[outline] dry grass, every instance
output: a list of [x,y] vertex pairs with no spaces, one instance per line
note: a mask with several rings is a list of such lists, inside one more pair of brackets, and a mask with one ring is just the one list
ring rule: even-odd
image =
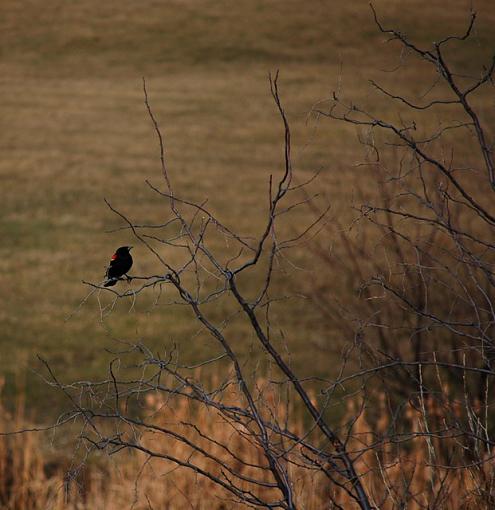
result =
[[[67,476],[75,461],[72,455],[50,451],[40,435],[25,434],[13,436],[0,436],[0,506],[9,510],[63,510],[172,509],[227,509],[241,507],[210,481],[191,471],[159,459],[151,459],[140,453],[121,451],[110,457],[92,457],[81,470]],[[373,503],[382,510],[431,508],[442,509],[491,509],[488,496],[494,482],[494,460],[487,454],[484,464],[468,463],[466,467],[453,469],[452,458],[467,458],[455,440],[426,439],[419,436],[406,443],[371,449],[360,456],[355,466]],[[145,413],[154,417],[152,422],[185,435],[244,475],[259,477],[261,471],[233,460],[229,453],[212,442],[217,441],[225,445],[245,463],[264,465],[263,452],[229,424],[204,408],[192,409],[185,400],[163,401],[160,397],[148,395]],[[346,509],[358,508],[345,492],[331,485],[317,472],[293,466],[289,469],[298,508],[309,510],[328,508],[329,497]],[[373,425],[360,410],[359,402],[349,399],[343,427],[353,420],[353,437],[348,443],[349,450],[360,451],[378,438],[386,435],[390,424],[387,418],[386,399],[384,394],[378,396],[382,406],[380,420]],[[150,431],[140,435],[140,444],[157,452],[169,453],[181,459],[193,461],[200,467],[219,476],[220,468],[206,459],[194,455],[189,447],[169,436],[165,438]],[[11,416],[2,409],[1,430],[28,426],[23,414],[24,404],[19,399],[16,416]],[[404,409],[404,422],[411,432],[424,432],[424,416],[410,406]],[[291,427],[299,435],[303,429],[302,415],[292,409]],[[186,423],[195,423],[208,439],[199,437],[194,428]],[[440,410],[430,403],[427,412],[430,417]],[[240,395],[234,392],[230,397],[235,405]],[[274,411],[282,416],[286,409],[281,406]],[[271,478],[266,470],[263,480],[271,483]],[[260,380],[257,384],[261,387],[267,382]],[[435,453],[434,463],[431,456],[432,448]],[[59,437],[54,444],[62,442]]]

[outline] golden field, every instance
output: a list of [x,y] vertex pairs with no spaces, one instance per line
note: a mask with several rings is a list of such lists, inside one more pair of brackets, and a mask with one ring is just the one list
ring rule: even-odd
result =
[[[185,309],[147,311],[155,296],[140,299],[132,311],[124,304],[101,324],[97,302],[93,298],[66,322],[88,291],[81,280],[100,282],[110,255],[120,244],[136,244],[128,231],[106,232],[123,224],[105,205],[104,198],[138,223],[157,223],[167,218],[166,205],[143,182],[161,183],[157,141],[143,104],[142,77],[147,79],[151,102],[165,137],[168,165],[178,195],[203,202],[232,228],[246,235],[260,235],[269,175],[282,172],[283,140],[280,121],[269,93],[268,73],[280,69],[280,92],[292,126],[295,177],[300,182],[320,170],[315,189],[325,194],[323,201],[331,204],[330,221],[336,218],[344,225],[350,218],[356,183],[368,187],[366,175],[354,165],[362,161],[364,152],[357,139],[357,131],[343,124],[309,115],[313,106],[328,99],[338,87],[355,102],[391,116],[397,106],[373,91],[366,80],[373,78],[414,95],[421,91],[430,76],[422,76],[413,59],[393,79],[385,70],[397,62],[399,49],[378,33],[367,2],[313,2],[310,6],[300,1],[246,2],[187,1],[98,3],[18,2],[5,0],[0,9],[2,52],[0,67],[2,153],[0,172],[2,181],[0,281],[3,303],[1,310],[1,367],[11,393],[13,374],[36,366],[34,352],[46,358],[68,378],[93,377],[105,369],[108,359],[103,347],[113,347],[112,338],[140,339],[151,346],[180,344],[183,357],[195,359],[211,349],[207,340],[193,343],[187,339],[198,330]],[[470,2],[409,2],[379,1],[374,5],[386,23],[397,26],[421,43],[466,28]],[[331,324],[320,325],[318,316],[298,302],[302,314],[279,312],[280,326],[290,332],[290,345],[296,361],[304,366],[305,345],[333,333]],[[486,59],[493,44],[494,10],[488,0],[474,4],[479,13],[474,43],[452,57],[467,69],[473,69]],[[294,254],[301,269],[290,276],[295,286],[312,278],[305,246]],[[153,273],[154,261],[139,245],[134,249],[135,273]],[[288,233],[311,220],[313,214],[303,210],[285,222]],[[28,370],[28,393],[46,396],[46,392]],[[175,253],[165,248],[163,255],[174,263]],[[339,245],[326,240],[339,254]],[[335,275],[318,276],[333,282]]]
[[[108,364],[124,346],[142,343],[159,356],[173,356],[176,363],[195,365],[219,354],[219,348],[186,306],[177,305],[172,287],[152,288],[109,309],[110,294],[92,290],[82,281],[100,283],[109,259],[117,246],[133,245],[133,275],[157,274],[161,266],[104,201],[139,225],[163,224],[171,217],[167,201],[149,188],[147,181],[164,190],[157,139],[144,103],[143,79],[164,139],[167,165],[176,195],[203,204],[231,229],[244,236],[259,237],[265,228],[270,177],[284,173],[284,128],[270,92],[269,75],[279,71],[280,96],[290,122],[295,185],[311,180],[307,193],[317,194],[313,206],[290,207],[305,196],[296,193],[285,205],[291,212],[282,217],[276,234],[290,239],[306,228],[326,205],[331,207],[317,239],[299,243],[281,257],[272,281],[270,329],[277,332],[274,342],[300,377],[313,376],[329,380],[338,372],[343,340],[353,342],[354,324],[329,312],[328,295],[352,317],[352,304],[360,292],[353,275],[328,262],[349,256],[339,233],[355,219],[360,202],[380,195],[379,175],[363,164],[371,155],[363,143],[365,131],[314,113],[329,108],[333,92],[391,122],[415,121],[420,136],[461,115],[454,105],[441,111],[411,111],[375,90],[369,79],[413,99],[424,96],[435,76],[422,62],[404,54],[376,28],[368,1],[193,0],[98,2],[18,2],[6,0],[0,4],[1,181],[3,193],[0,205],[0,373],[3,395],[1,432],[53,421],[67,405],[61,392],[48,386],[39,373],[47,374],[36,355],[46,359],[61,382],[108,379]],[[133,508],[234,508],[212,484],[190,472],[176,478],[173,466],[127,452],[109,458],[96,456],[68,483],[66,477],[76,460],[72,440],[53,430],[51,434],[0,437],[0,506],[13,509],[32,508],[111,509],[129,504]],[[423,47],[466,28],[472,3],[478,15],[472,39],[447,53],[450,62],[464,74],[478,74],[495,48],[495,9],[491,0],[443,2],[377,0],[373,5],[385,26],[395,26]],[[491,463],[463,470],[427,470],[430,445],[418,439],[410,442],[405,459],[390,451],[379,458],[366,454],[358,462],[366,488],[377,506],[382,489],[398,495],[405,473],[412,492],[430,497],[441,490],[444,508],[464,508],[485,508],[480,486],[491,484]],[[254,385],[271,370],[251,329],[230,305],[221,300],[204,306],[209,319],[225,333]],[[195,410],[195,419],[207,437],[215,437],[255,463],[261,452],[224,428],[203,410]],[[317,509],[327,503],[329,486],[297,468],[291,475],[298,481],[296,494],[300,508]],[[469,137],[456,130],[431,149],[447,160],[452,146],[459,161],[476,166],[479,156]],[[493,137],[493,83],[478,94],[475,107]],[[356,436],[371,444],[370,427],[383,434],[390,423],[372,421],[364,412],[355,424]],[[358,397],[334,404],[333,425],[350,420],[359,402]],[[264,283],[258,267],[238,280],[249,297]],[[172,267],[185,263],[181,251],[156,242],[160,254]],[[360,253],[359,273],[372,276],[374,255],[384,257],[378,249]],[[212,235],[209,247],[221,258],[228,258],[233,248],[219,235]],[[181,401],[174,409],[174,427],[190,419],[190,409]],[[368,248],[380,240],[357,228],[348,234],[357,243],[366,238]],[[292,414],[294,429],[303,432],[306,418],[296,405]],[[422,425],[413,408],[406,408],[405,419],[414,431]],[[149,398],[146,410],[161,422],[161,403]],[[132,355],[118,369],[133,375]],[[335,497],[344,508],[353,508],[340,492]],[[117,291],[139,286],[120,281]],[[394,148],[381,163],[394,162]],[[186,458],[190,451],[177,444],[177,451]],[[392,499],[388,508],[398,508],[403,502]],[[403,507],[420,508],[418,499]],[[480,198],[491,209],[491,196]],[[438,459],[438,465],[448,464],[448,457]]]

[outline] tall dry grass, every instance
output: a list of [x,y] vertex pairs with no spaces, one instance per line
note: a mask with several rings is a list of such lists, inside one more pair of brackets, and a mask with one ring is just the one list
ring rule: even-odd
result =
[[[78,475],[68,475],[74,464],[71,450],[61,451],[48,450],[42,436],[35,433],[0,436],[0,507],[11,510],[32,509],[74,510],[171,509],[228,509],[241,507],[211,481],[191,471],[159,459],[151,459],[138,452],[121,451],[111,456],[103,456],[88,460]],[[342,422],[343,428],[352,422],[352,434],[348,442],[349,450],[360,452],[355,465],[374,505],[381,509],[418,509],[422,508],[477,509],[493,508],[490,495],[494,480],[494,461],[487,456],[484,463],[472,462],[462,468],[454,468],[451,460],[470,457],[459,452],[460,444],[454,439],[420,436],[425,430],[425,414],[411,406],[404,410],[404,419],[410,432],[419,436],[404,443],[378,442],[377,438],[386,437],[390,429],[385,394],[380,394],[378,401],[380,419],[372,425],[358,400],[349,400]],[[154,417],[154,422],[185,435],[227,463],[233,464],[231,452],[244,461],[232,466],[243,476],[259,476],[259,470],[245,464],[263,465],[263,452],[248,437],[203,407],[193,409],[186,399],[175,401],[173,408],[159,396],[148,394],[145,405],[147,414]],[[294,465],[289,471],[294,484],[297,507],[308,510],[340,507],[347,509],[358,508],[345,492],[328,483],[326,479],[313,471]],[[218,465],[192,455],[192,450],[180,442],[150,432],[140,436],[140,443],[157,451],[171,452],[177,457],[193,461],[202,468],[220,474]],[[31,425],[24,415],[23,397],[19,395],[16,413],[11,414],[2,408],[0,421],[1,431],[26,428]],[[303,416],[292,409],[292,428],[299,434],[303,429]],[[426,411],[429,416],[443,413],[431,400]],[[228,446],[229,452],[223,447],[212,445],[212,440]],[[265,481],[272,481],[267,469]],[[191,424],[197,425],[204,438]],[[239,395],[232,394],[233,403]]]

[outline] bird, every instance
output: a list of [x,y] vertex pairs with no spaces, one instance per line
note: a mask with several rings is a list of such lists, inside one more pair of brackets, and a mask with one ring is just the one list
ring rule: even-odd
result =
[[124,276],[129,271],[133,264],[133,260],[130,254],[131,246],[123,246],[118,248],[112,257],[109,265],[107,268],[105,276],[107,280],[103,286],[107,287],[115,285],[120,277]]

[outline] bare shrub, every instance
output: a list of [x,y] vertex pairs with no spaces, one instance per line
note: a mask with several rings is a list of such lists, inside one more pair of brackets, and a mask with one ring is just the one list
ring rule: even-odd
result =
[[[423,461],[432,485],[425,493],[416,495],[404,486],[401,493],[420,507],[450,508],[441,497],[448,484],[448,470],[466,470],[465,489],[474,468],[477,472],[475,493],[486,503],[493,502],[493,481],[485,462],[492,457],[493,438],[491,385],[494,373],[494,230],[493,199],[494,183],[493,136],[483,104],[493,96],[493,77],[495,58],[474,77],[455,67],[455,47],[466,43],[472,35],[476,14],[472,13],[465,34],[447,37],[424,49],[398,30],[386,28],[374,14],[379,30],[401,49],[401,60],[394,74],[407,69],[406,59],[413,59],[431,72],[431,83],[420,99],[371,81],[372,87],[397,105],[398,122],[386,119],[335,93],[327,109],[318,109],[317,114],[357,126],[366,151],[366,159],[360,168],[375,180],[378,193],[371,193],[363,185],[358,191],[361,200],[353,226],[333,225],[330,229],[341,243],[342,253],[335,255],[321,246],[315,250],[334,275],[342,275],[347,285],[358,290],[359,298],[345,302],[332,292],[329,285],[322,284],[312,287],[312,297],[328,319],[341,325],[359,346],[349,363],[352,367],[346,380],[360,385],[373,421],[372,430],[389,414],[390,431],[377,442],[398,444],[405,453],[420,433],[428,445],[428,457]],[[367,389],[378,384],[386,391],[388,405],[380,410],[377,401]],[[420,426],[415,426],[407,419],[413,408],[417,414]],[[405,480],[414,481],[405,461],[401,463]]]
[[[474,13],[466,33],[441,40],[428,49],[421,49],[400,32],[384,28],[376,17],[378,28],[408,52],[431,67],[442,87],[439,94],[416,103],[375,83],[375,87],[408,113],[447,108],[456,119],[427,134],[415,119],[393,123],[367,111],[335,94],[328,110],[322,108],[316,113],[363,128],[371,155],[369,165],[382,189],[381,204],[365,203],[360,210],[360,219],[372,226],[365,234],[376,249],[370,258],[367,244],[354,244],[349,236],[341,236],[348,255],[343,264],[361,287],[364,300],[355,310],[336,309],[354,335],[341,351],[335,377],[300,377],[292,366],[281,334],[271,326],[271,307],[277,296],[271,296],[271,285],[282,254],[319,231],[327,211],[323,209],[310,224],[302,227],[291,237],[281,239],[278,227],[281,217],[312,199],[304,194],[305,184],[294,184],[291,151],[291,131],[278,91],[278,75],[270,79],[271,94],[283,125],[284,166],[279,177],[270,177],[264,228],[256,240],[233,231],[203,204],[185,199],[174,189],[166,161],[164,140],[144,87],[145,103],[159,141],[163,185],[147,184],[166,203],[168,216],[157,225],[140,225],[108,203],[137,241],[155,257],[157,270],[152,274],[128,277],[137,285],[125,291],[90,282],[91,294],[111,296],[111,301],[101,309],[102,316],[112,312],[120,300],[138,300],[152,289],[166,289],[170,306],[188,307],[192,317],[216,343],[218,355],[184,365],[175,351],[159,354],[140,342],[121,342],[106,380],[63,383],[45,361],[46,380],[64,394],[71,406],[60,421],[78,423],[83,465],[91,451],[106,451],[115,459],[130,451],[143,461],[136,479],[136,492],[143,482],[141,475],[149,469],[179,469],[173,480],[202,480],[179,489],[194,508],[198,497],[213,486],[220,488],[224,505],[276,508],[450,508],[489,507],[493,504],[492,441],[490,382],[493,376],[493,228],[495,221],[491,199],[495,183],[491,140],[472,99],[491,83],[495,60],[473,80],[453,70],[445,55],[446,46],[469,39],[475,19]],[[461,129],[478,148],[478,160],[462,163],[452,151],[440,150]],[[248,331],[255,343],[251,353],[240,350],[238,331]],[[236,332],[226,327],[234,317],[241,323]],[[382,150],[394,146],[392,159]]]

